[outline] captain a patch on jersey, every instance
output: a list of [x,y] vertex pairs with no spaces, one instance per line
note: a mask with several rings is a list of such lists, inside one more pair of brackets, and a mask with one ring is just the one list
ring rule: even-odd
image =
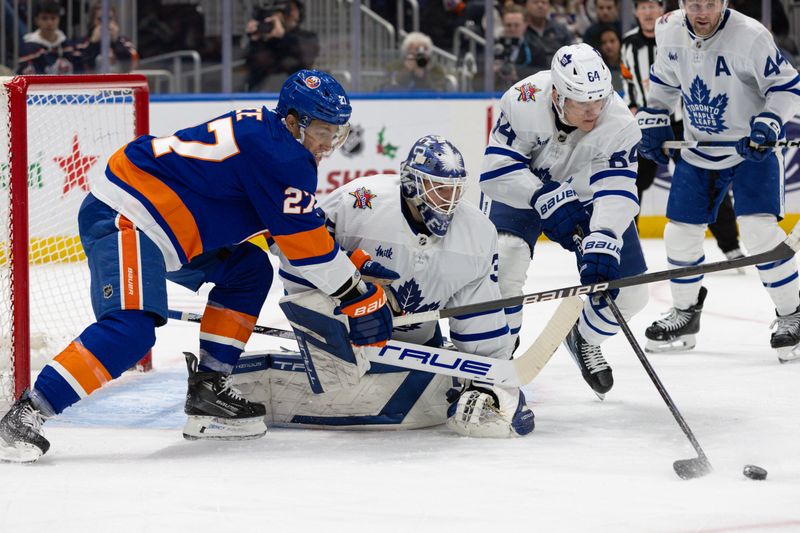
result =
[[355,198],[353,205],[353,209],[372,209],[372,200],[378,196],[365,187],[360,187],[353,191],[348,193]]

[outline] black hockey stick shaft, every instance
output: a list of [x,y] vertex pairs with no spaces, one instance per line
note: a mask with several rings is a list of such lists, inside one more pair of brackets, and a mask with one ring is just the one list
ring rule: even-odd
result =
[[673,467],[678,476],[685,480],[701,476],[711,472],[711,465],[693,432],[680,412],[652,366],[634,335],[616,303],[608,292],[603,292],[602,295],[645,371],[669,409],[672,415],[698,455],[697,458],[675,461]]
[[[253,333],[268,335],[275,337],[291,340],[295,340],[295,335],[293,331],[284,330],[279,328],[275,328],[258,325],[255,325],[253,329]],[[201,323],[203,315],[170,309],[168,312],[168,318],[171,319],[195,323]]]
[[[685,141],[677,140],[675,141],[667,141],[662,144],[662,149],[688,149],[701,147],[716,148],[735,148],[739,141]],[[795,140],[783,140],[767,142],[756,146],[768,148],[779,148],[800,147],[800,139]]]
[[784,241],[771,250],[757,254],[729,260],[684,267],[626,277],[606,282],[573,286],[516,296],[480,303],[472,304],[440,310],[417,313],[411,313],[395,318],[394,322],[395,326],[438,320],[439,319],[521,305],[548,301],[633,286],[663,281],[683,277],[695,276],[775,261],[793,256],[800,247],[800,224],[797,224]]

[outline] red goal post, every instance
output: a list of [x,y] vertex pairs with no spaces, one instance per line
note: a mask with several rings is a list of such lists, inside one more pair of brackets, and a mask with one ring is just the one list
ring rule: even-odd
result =
[[0,242],[0,407],[14,400],[30,385],[32,359],[36,356],[44,360],[54,355],[94,320],[89,294],[88,270],[77,233],[77,211],[95,176],[104,171],[107,158],[123,145],[138,136],[149,132],[149,92],[145,76],[130,74],[43,76],[19,76],[0,79]]

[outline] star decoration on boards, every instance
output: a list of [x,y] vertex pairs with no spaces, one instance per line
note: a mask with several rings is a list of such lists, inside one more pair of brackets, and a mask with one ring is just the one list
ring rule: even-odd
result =
[[89,170],[98,160],[100,156],[85,155],[81,153],[78,140],[78,135],[74,133],[72,143],[72,151],[67,157],[53,157],[54,160],[66,175],[62,194],[65,195],[73,188],[78,188],[87,192],[89,191],[89,185],[87,179],[87,174]]

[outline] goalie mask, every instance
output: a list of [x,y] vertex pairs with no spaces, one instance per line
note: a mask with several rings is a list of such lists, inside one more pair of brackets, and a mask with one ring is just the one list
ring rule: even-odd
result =
[[401,165],[401,195],[417,208],[427,229],[436,236],[443,237],[448,229],[456,208],[463,195],[467,181],[467,176],[462,155],[454,145],[441,136],[435,135],[428,135],[416,141],[412,147],[407,158]]
[[560,120],[565,123],[564,108],[567,99],[582,104],[593,102],[603,102],[603,110],[607,104],[613,92],[611,73],[597,50],[584,43],[561,47],[553,57],[551,65],[551,73],[552,83],[556,93],[556,98],[554,104]]
[[[347,138],[350,128],[349,121],[352,109],[344,88],[331,76],[324,72],[315,70],[301,70],[291,75],[283,84],[275,111],[284,120],[292,110],[297,114],[301,130],[301,144],[306,134],[317,140],[330,145],[331,149],[323,155],[329,155],[343,144]],[[331,128],[321,124],[311,124],[314,119],[337,127]]]

